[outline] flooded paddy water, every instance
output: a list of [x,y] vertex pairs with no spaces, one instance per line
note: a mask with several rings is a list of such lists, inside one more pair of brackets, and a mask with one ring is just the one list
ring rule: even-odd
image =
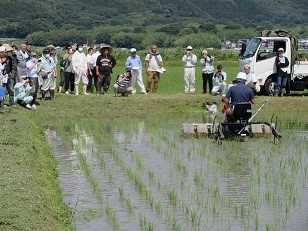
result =
[[55,127],[51,126],[46,127],[46,139],[53,149],[59,168],[59,180],[62,187],[64,200],[72,210],[73,225],[79,230],[212,230],[308,230],[308,165],[307,132],[282,131],[283,140],[274,145],[269,137],[249,139],[245,142],[227,141],[220,145],[208,138],[184,137],[181,131],[182,124],[189,121],[174,119],[134,121],[116,121],[104,122],[88,119],[77,124],[68,124],[64,121]]

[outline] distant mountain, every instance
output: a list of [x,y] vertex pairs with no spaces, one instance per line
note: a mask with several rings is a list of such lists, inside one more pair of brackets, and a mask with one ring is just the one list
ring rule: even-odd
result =
[[[157,30],[168,35],[168,26],[174,26],[178,29],[191,28],[181,33],[175,30],[176,35],[184,35],[190,32],[196,33],[203,32],[215,33],[224,28],[233,30],[238,29],[244,30],[249,27],[256,28],[265,26],[270,27],[274,26],[289,28],[308,25],[308,13],[307,0],[274,0],[244,0],[166,0],[89,0],[85,1],[71,0],[0,0],[0,37],[16,37],[23,38],[35,32],[48,32],[53,31],[53,35],[56,31],[75,29],[79,31],[85,31],[104,27],[109,28],[123,27],[127,28],[126,32],[138,33]],[[96,38],[89,38],[96,41]]]

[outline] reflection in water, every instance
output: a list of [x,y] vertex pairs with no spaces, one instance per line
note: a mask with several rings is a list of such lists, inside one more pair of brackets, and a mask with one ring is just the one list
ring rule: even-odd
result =
[[[180,129],[181,121],[169,120],[156,122],[134,121],[127,125],[112,123],[103,124],[97,127],[104,127],[107,133],[112,135],[115,141],[111,149],[107,140],[98,135],[102,130],[80,128],[76,125],[77,137],[72,137],[75,146],[79,146],[102,190],[102,196],[105,201],[109,201],[121,225],[121,230],[140,230],[140,216],[156,225],[154,230],[170,230],[172,226],[187,230],[304,230],[307,226],[308,202],[308,190],[307,185],[308,169],[307,144],[303,144],[301,138],[292,134],[288,135],[289,140],[274,146],[265,139],[253,140],[244,143],[234,142],[225,143],[220,146],[208,139],[186,139],[181,136]],[[77,196],[81,197],[82,193],[78,190],[78,184],[83,184],[88,194],[88,199],[93,201],[93,205],[85,207],[101,211],[91,189],[92,187],[83,175],[83,181],[75,182],[76,189],[69,191],[77,193],[69,203],[74,204]],[[134,174],[152,195],[153,203],[153,208],[128,175],[130,171]],[[66,166],[76,166],[78,162],[75,151],[66,149],[66,158],[56,157],[58,161]],[[132,214],[127,211],[127,204],[120,201],[119,188],[123,190],[124,194],[134,207]],[[59,135],[54,131],[48,131],[49,137],[53,137],[54,143],[59,143]],[[109,228],[100,230],[110,230],[110,225],[103,214],[101,218],[94,218],[89,223],[102,219]],[[81,211],[81,208],[71,206],[72,210]],[[65,171],[60,177],[70,175]],[[79,220],[75,218],[75,224],[83,222]],[[59,145],[54,146],[56,150],[60,150]],[[74,156],[74,162],[67,156]],[[77,172],[82,175],[80,171],[74,169],[73,173]],[[116,157],[110,152],[117,152]],[[102,168],[102,158],[104,163]],[[73,176],[78,178],[82,176]]]

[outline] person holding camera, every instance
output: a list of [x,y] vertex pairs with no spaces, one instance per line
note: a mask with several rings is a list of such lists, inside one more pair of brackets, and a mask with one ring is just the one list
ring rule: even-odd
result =
[[24,106],[28,109],[34,109],[34,107],[30,105],[34,105],[33,102],[33,98],[30,94],[32,93],[33,89],[30,85],[31,81],[26,75],[23,75],[20,77],[21,81],[14,86],[14,102],[20,104],[18,105]]
[[184,62],[185,69],[184,67],[184,92],[186,93],[191,92],[189,93],[194,93],[195,91],[195,65],[197,61],[197,56],[192,53],[192,47],[190,46],[189,45],[186,49],[186,54],[182,57],[182,61]]
[[217,67],[217,70],[213,76],[214,86],[211,92],[212,95],[222,94],[224,98],[227,88],[227,82],[226,84],[227,75],[223,70],[222,65],[219,64]]
[[30,55],[30,59],[31,60],[27,61],[26,66],[28,70],[27,75],[31,81],[30,85],[33,87],[33,90],[31,94],[33,96],[33,100],[31,105],[34,110],[36,108],[35,101],[36,103],[37,94],[39,87],[38,72],[38,66],[40,62],[41,61],[37,59],[37,55],[35,52],[31,52]]
[[130,69],[126,69],[125,73],[118,75],[116,82],[114,85],[114,90],[115,96],[118,96],[118,93],[125,97],[126,95],[126,97],[133,92],[133,88],[131,85],[132,78],[132,74]]
[[202,66],[202,70],[203,88],[203,94],[206,94],[207,92],[207,83],[209,83],[209,91],[211,94],[213,87],[213,83],[212,79],[213,79],[214,68],[213,64],[214,60],[214,57],[209,55],[207,50],[203,50],[202,53],[202,57],[200,61],[200,62]]
[[274,89],[274,95],[275,97],[279,96],[280,90],[281,91],[281,95],[280,96],[282,96],[286,94],[286,90],[288,78],[287,68],[289,65],[289,61],[287,57],[285,56],[284,55],[284,50],[283,48],[279,48],[278,51],[278,55],[275,59],[276,73],[276,79]]

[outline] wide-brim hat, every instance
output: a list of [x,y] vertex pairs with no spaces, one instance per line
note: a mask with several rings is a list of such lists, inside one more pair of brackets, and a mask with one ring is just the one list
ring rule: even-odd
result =
[[3,47],[5,47],[6,51],[9,51],[7,52],[12,51],[14,50],[11,45],[7,44],[2,44]]
[[51,49],[55,49],[55,47],[54,46],[50,44],[50,45],[47,46],[47,48]]
[[107,47],[109,51],[109,54],[112,53],[113,49],[109,44],[103,44],[101,47],[102,50],[106,49]]

